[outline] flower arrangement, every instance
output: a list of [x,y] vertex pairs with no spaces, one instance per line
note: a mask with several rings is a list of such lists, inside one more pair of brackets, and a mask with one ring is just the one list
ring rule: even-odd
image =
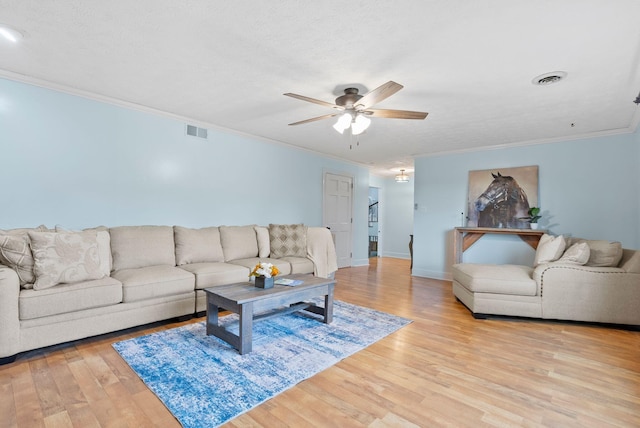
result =
[[280,273],[277,267],[271,263],[262,262],[257,264],[253,269],[249,276],[262,277],[269,278],[274,277]]

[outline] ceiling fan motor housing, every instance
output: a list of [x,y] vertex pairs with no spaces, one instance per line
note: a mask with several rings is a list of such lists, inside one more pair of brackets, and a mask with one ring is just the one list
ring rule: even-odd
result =
[[347,108],[353,108],[354,104],[364,96],[358,94],[359,90],[356,88],[347,88],[344,90],[345,94],[335,99],[335,104]]

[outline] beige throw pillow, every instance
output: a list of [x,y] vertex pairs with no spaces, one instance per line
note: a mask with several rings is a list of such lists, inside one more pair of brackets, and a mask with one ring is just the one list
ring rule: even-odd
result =
[[34,272],[36,278],[33,289],[38,290],[46,289],[61,283],[70,283],[98,279],[107,276],[109,271],[108,258],[103,253],[102,260],[98,244],[97,232],[93,231],[67,232],[63,233],[47,232],[29,232],[29,236],[34,260]]
[[612,242],[607,240],[590,240],[579,238],[571,238],[569,242],[574,243],[586,242],[590,249],[590,257],[585,266],[602,267],[614,267],[618,266],[623,254],[622,244],[617,241]]
[[565,238],[561,235],[555,237],[547,234],[543,234],[540,240],[536,252],[534,262],[534,267],[544,263],[552,262],[558,260],[562,255],[566,247]]
[[307,253],[307,244],[306,239],[307,231],[307,227],[302,224],[280,225],[270,224],[269,229],[271,257],[275,258],[290,257],[306,257]]
[[566,263],[582,265],[586,264],[589,259],[590,255],[590,249],[586,242],[577,243],[570,246],[558,260],[559,263]]

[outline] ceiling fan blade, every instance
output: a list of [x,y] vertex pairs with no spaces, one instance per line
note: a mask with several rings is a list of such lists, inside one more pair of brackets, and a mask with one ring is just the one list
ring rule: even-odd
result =
[[373,117],[386,118],[411,119],[425,119],[428,114],[427,112],[423,112],[400,110],[378,109],[367,109],[364,113]]
[[392,81],[386,83],[371,91],[366,94],[359,100],[355,104],[356,109],[361,110],[366,109],[371,106],[380,102],[394,94],[404,87],[404,86]]
[[296,94],[290,93],[285,93],[283,95],[298,99],[309,102],[321,105],[326,107],[333,108],[340,110],[344,110],[344,107],[339,106],[335,104],[316,99]]
[[325,119],[340,115],[342,113],[335,113],[333,114],[329,114],[300,121],[288,124],[290,125],[290,126],[303,124],[316,121]]

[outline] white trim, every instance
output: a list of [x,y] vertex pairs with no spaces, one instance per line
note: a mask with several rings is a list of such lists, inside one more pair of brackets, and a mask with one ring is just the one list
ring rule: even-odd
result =
[[381,257],[386,257],[395,258],[399,259],[410,260],[410,255],[409,253],[389,252],[384,252]]
[[[0,77],[76,96],[125,108],[165,117],[199,126],[249,138],[267,143],[279,145],[309,153],[322,157],[366,168],[370,171],[376,167],[365,163],[358,162],[286,143],[281,141],[271,139],[220,126],[210,122],[206,122],[126,101],[121,100],[56,83],[6,70],[0,69]],[[616,135],[634,133],[640,124],[640,106],[633,117],[629,127],[575,135],[525,141],[464,149],[443,151],[433,153],[413,154],[411,158],[431,157],[495,150],[534,145],[545,144]],[[388,177],[394,175],[378,172],[373,174],[379,177]]]
[[597,131],[592,133],[587,133],[569,136],[557,137],[519,142],[465,149],[445,151],[435,153],[423,154],[416,154],[414,158],[431,157],[435,157],[448,155],[498,150],[520,147],[538,145],[556,143],[601,137],[620,135],[627,134],[631,134],[635,132],[635,128],[630,127],[626,128],[623,128],[611,130]]
[[369,259],[353,259],[352,257],[352,260],[351,267],[355,267],[368,266],[369,264]]
[[428,278],[441,280],[452,281],[452,274],[447,272],[431,271],[420,269],[414,267],[411,274],[413,276],[423,277]]

